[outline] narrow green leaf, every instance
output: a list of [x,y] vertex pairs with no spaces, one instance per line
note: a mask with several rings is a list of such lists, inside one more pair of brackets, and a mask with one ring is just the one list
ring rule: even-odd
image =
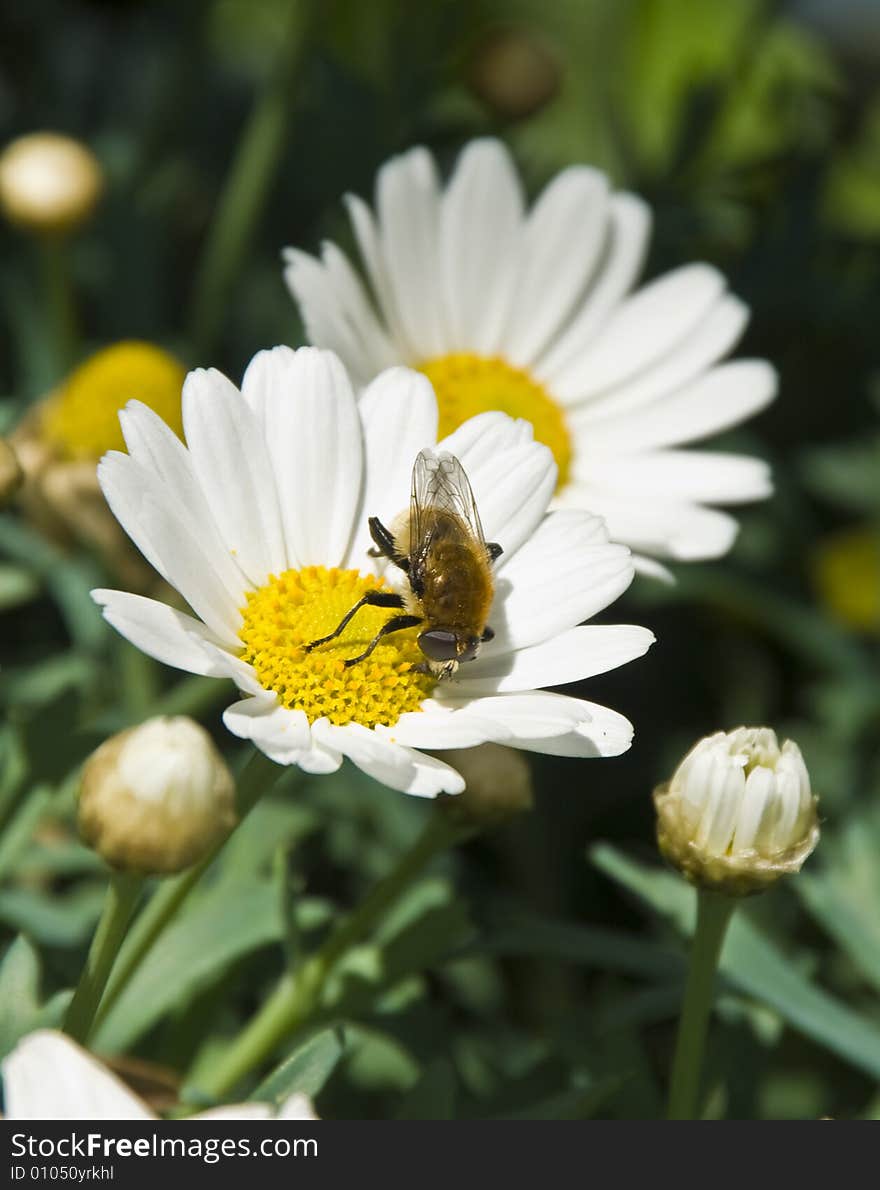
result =
[[38,993],[40,974],[39,958],[31,942],[23,936],[19,936],[8,948],[0,965],[0,1057],[4,1056],[29,1029],[39,1009]]
[[328,1028],[316,1034],[300,1045],[260,1084],[250,1097],[254,1101],[279,1104],[290,1095],[298,1093],[313,1097],[319,1093],[329,1078],[343,1054],[345,1047],[345,1037],[340,1028]]
[[[791,961],[751,923],[742,906],[733,918],[721,957],[720,968],[724,975],[737,989],[774,1008],[788,1024],[849,1063],[876,1078],[880,1078],[880,1028],[844,1005],[800,973]],[[590,857],[597,868],[635,894],[688,935],[693,931],[695,899],[694,890],[678,877],[658,868],[649,868],[624,856],[607,844],[591,848]]]

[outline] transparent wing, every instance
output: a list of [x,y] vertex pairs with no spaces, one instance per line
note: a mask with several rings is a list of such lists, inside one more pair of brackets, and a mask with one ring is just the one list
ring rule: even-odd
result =
[[479,515],[469,480],[458,459],[449,453],[424,450],[417,457],[413,468],[410,513],[410,538],[413,552],[423,549],[435,523],[437,512],[451,513],[456,516],[477,542],[485,548],[485,541]]

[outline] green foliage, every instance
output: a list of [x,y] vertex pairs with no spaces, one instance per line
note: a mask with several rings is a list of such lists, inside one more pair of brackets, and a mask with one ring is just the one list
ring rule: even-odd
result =
[[[670,873],[628,857],[654,853],[650,792],[700,734],[752,720],[770,723],[802,744],[824,814],[822,843],[801,876],[740,908],[726,943],[709,1055],[710,1115],[877,1117],[880,1070],[880,753],[880,656],[877,631],[846,618],[817,578],[817,558],[851,531],[880,542],[880,422],[870,396],[880,374],[880,93],[870,27],[847,42],[840,7],[819,28],[796,7],[757,0],[456,0],[317,3],[294,74],[279,90],[268,157],[276,159],[240,259],[217,266],[231,286],[216,298],[211,352],[193,342],[195,277],[254,98],[272,81],[290,8],[285,0],[107,6],[33,0],[16,15],[0,114],[3,142],[35,126],[63,127],[88,141],[107,170],[107,195],[94,220],[69,246],[83,353],[118,338],[141,337],[172,347],[188,365],[216,365],[236,380],[256,349],[305,339],[278,267],[281,246],[351,241],[339,197],[347,190],[368,196],[381,162],[415,142],[430,146],[445,170],[468,136],[501,134],[515,152],[531,194],[560,169],[588,162],[646,198],[655,213],[647,276],[699,259],[717,265],[753,312],[740,355],[768,357],[781,372],[780,399],[761,419],[719,445],[766,458],[774,468],[775,498],[735,512],[743,527],[729,558],[676,567],[673,587],[639,580],[608,618],[650,625],[659,643],[640,664],[572,691],[622,710],[637,728],[633,751],[611,762],[532,757],[536,812],[435,862],[328,971],[310,1019],[241,1079],[234,1096],[277,1101],[301,1091],[329,1118],[642,1118],[661,1115],[693,919],[693,891]],[[109,632],[88,592],[121,583],[85,547],[48,539],[14,506],[0,512],[0,1055],[33,1028],[59,1025],[99,916],[108,873],[76,837],[75,800],[80,764],[106,735],[156,713],[194,714],[237,769],[245,751],[219,725],[231,686],[150,664]],[[431,807],[382,788],[347,765],[329,777],[288,773],[223,849],[94,1031],[95,1049],[162,1064],[186,1087],[198,1086],[283,978],[295,978],[418,835]],[[0,428],[6,434],[61,378],[34,243],[3,225],[0,305]],[[495,108],[475,80],[499,28],[539,41],[556,69],[552,98],[519,117]]]

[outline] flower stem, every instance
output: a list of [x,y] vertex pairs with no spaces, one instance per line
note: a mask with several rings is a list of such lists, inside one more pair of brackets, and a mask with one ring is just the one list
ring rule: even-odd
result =
[[70,274],[69,245],[64,237],[44,234],[40,239],[39,247],[42,266],[47,321],[50,328],[52,351],[54,358],[55,380],[70,368],[77,355],[78,332],[76,311]]
[[[109,1011],[153,947],[226,842],[225,838],[200,862],[180,875],[162,882],[138,918],[126,941],[119,963],[102,999],[97,1017],[98,1026],[105,1019]],[[237,780],[237,813],[240,824],[260,798],[285,771],[255,749]]]
[[111,877],[102,913],[76,991],[65,1016],[63,1028],[75,1041],[86,1042],[112,967],[143,887],[143,878],[129,873],[116,872]]
[[244,130],[211,226],[195,281],[192,312],[191,339],[199,358],[209,354],[221,329],[226,303],[279,164],[290,125],[291,94],[299,73],[298,65],[304,43],[311,0],[290,0],[286,28],[280,40],[274,66],[270,69]]
[[338,926],[314,955],[305,960],[296,972],[285,974],[261,1009],[234,1041],[223,1050],[215,1065],[201,1077],[197,1086],[185,1088],[184,1095],[189,1101],[217,1100],[222,1098],[242,1079],[264,1061],[282,1044],[307,1024],[318,1008],[327,979],[346,952],[366,936],[436,854],[467,837],[471,832],[452,823],[446,814],[433,813],[424,831],[385,877],[376,884],[359,907]]
[[697,917],[670,1081],[668,1118],[675,1120],[696,1119],[706,1034],[712,1005],[716,970],[726,933],[736,902],[734,898],[706,890],[697,890]]

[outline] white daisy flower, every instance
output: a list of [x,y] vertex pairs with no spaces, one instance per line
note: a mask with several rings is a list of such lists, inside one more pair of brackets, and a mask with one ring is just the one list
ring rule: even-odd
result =
[[[118,1078],[86,1051],[63,1034],[52,1030],[40,1030],[25,1036],[2,1062],[2,1071],[6,1120],[157,1120],[156,1114]],[[299,1093],[290,1095],[279,1107],[257,1102],[223,1106],[199,1113],[189,1119],[242,1120],[270,1119],[312,1121],[318,1118],[308,1097]]]
[[[717,363],[736,343],[748,318],[744,304],[726,291],[724,276],[706,264],[688,264],[633,292],[649,236],[650,210],[632,193],[613,193],[604,173],[579,165],[558,174],[528,211],[516,169],[506,148],[496,140],[477,140],[466,146],[445,189],[441,186],[432,155],[418,147],[387,162],[377,175],[375,213],[357,197],[347,196],[348,209],[369,286],[365,286],[341,250],[325,243],[320,261],[296,249],[285,250],[286,277],[313,343],[336,351],[360,386],[394,363],[417,367],[431,379],[439,400],[441,436],[484,409],[498,409],[532,422],[537,439],[551,447],[559,469],[558,504],[586,508],[604,517],[612,538],[644,554],[686,561],[720,556],[730,548],[737,532],[737,521],[709,504],[736,504],[766,497],[772,489],[766,464],[740,455],[677,449],[736,425],[766,406],[776,393],[776,375],[761,359]],[[644,561],[644,570],[666,573],[657,562]]]
[[417,668],[423,660],[415,628],[385,637],[366,661],[346,667],[389,618],[389,611],[365,606],[336,639],[307,653],[302,646],[330,634],[365,592],[403,579],[402,571],[370,556],[369,516],[379,516],[387,526],[408,505],[411,473],[417,452],[436,443],[438,414],[435,396],[426,378],[401,367],[382,374],[357,401],[345,370],[332,352],[278,348],[258,354],[248,368],[240,391],[218,371],[193,371],[183,387],[183,417],[187,446],[146,406],[132,401],[120,415],[129,454],[110,452],[99,465],[99,479],[111,510],[149,561],[189,604],[194,617],[138,595],[106,590],[93,592],[107,620],[136,646],[160,661],[195,673],[232,679],[244,696],[223,714],[228,730],[252,741],[273,760],[319,774],[335,771],[345,756],[374,778],[396,789],[425,796],[461,791],[464,783],[456,770],[419,750],[470,747],[488,740],[566,756],[615,755],[628,748],[633,728],[621,715],[585,701],[535,689],[575,681],[620,665],[644,653],[654,637],[642,627],[577,626],[615,599],[630,583],[633,571],[629,550],[609,543],[601,520],[578,510],[545,513],[557,481],[551,451],[534,441],[530,425],[494,412],[469,420],[439,445],[459,459],[471,482],[487,539],[505,550],[495,567],[495,596],[488,621],[496,636],[453,680],[439,682]]

